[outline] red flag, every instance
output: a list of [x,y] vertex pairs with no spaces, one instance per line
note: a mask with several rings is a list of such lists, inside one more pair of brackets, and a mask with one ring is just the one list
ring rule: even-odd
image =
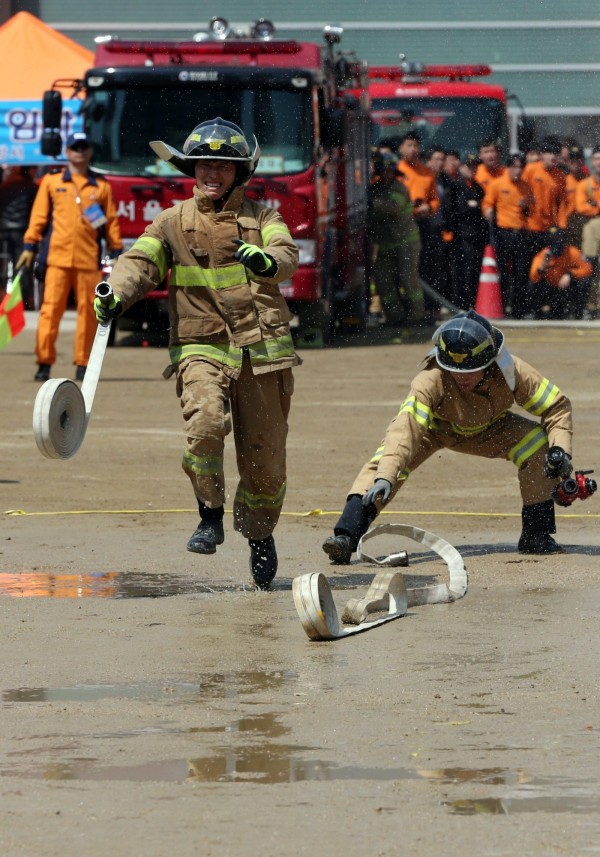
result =
[[7,293],[0,304],[0,351],[4,348],[12,338],[18,335],[25,327],[25,320],[24,307],[20,283],[21,272],[19,272],[13,282],[8,284]]

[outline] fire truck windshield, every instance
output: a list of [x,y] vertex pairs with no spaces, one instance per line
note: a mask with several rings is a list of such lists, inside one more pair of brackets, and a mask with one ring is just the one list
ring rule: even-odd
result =
[[161,175],[182,175],[168,164],[156,158],[149,146],[150,140],[162,140],[180,151],[193,126],[204,119],[220,116],[241,125],[251,144],[254,133],[262,152],[256,175],[280,175],[298,173],[307,169],[312,161],[312,104],[310,86],[296,91],[291,89],[195,86],[142,87],[113,84],[110,88],[89,90],[84,110],[86,130],[94,146],[94,168],[107,174],[140,176]]
[[372,99],[371,114],[373,121],[373,144],[387,138],[400,137],[412,130],[420,136],[423,151],[438,145],[447,150],[456,150],[463,156],[470,153],[477,153],[479,141],[490,138],[498,140],[506,153],[509,149],[508,127],[505,108],[501,101],[489,98],[433,97],[405,97],[385,99]]

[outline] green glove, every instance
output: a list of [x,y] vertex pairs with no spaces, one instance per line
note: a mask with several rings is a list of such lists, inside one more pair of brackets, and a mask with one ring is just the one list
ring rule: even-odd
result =
[[96,317],[99,323],[106,324],[121,315],[122,311],[122,305],[120,297],[114,294],[109,303],[105,304],[99,297],[96,297],[93,304]]
[[263,276],[268,276],[276,271],[276,264],[273,258],[266,254],[263,249],[255,245],[247,243],[240,239],[235,239],[234,244],[238,245],[238,250],[234,253],[234,257],[254,273]]
[[389,499],[392,487],[389,481],[380,478],[375,481],[374,485],[364,496],[362,502],[364,507],[374,504],[378,498],[381,500],[382,505],[385,505]]

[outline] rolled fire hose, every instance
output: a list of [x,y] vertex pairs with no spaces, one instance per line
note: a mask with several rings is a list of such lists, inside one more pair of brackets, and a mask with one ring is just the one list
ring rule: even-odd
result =
[[[75,382],[64,378],[50,379],[40,387],[35,400],[33,414],[33,431],[36,444],[39,450],[45,457],[55,459],[67,459],[75,455],[83,441],[87,428],[110,332],[112,322],[98,325],[84,379],[80,389]],[[95,294],[107,305],[113,297],[112,287],[107,283],[101,283],[96,287]]]
[[[381,571],[376,574],[365,597],[348,601],[340,622],[329,584],[325,575],[317,572],[296,577],[293,582],[293,595],[295,606],[307,636],[314,641],[335,640],[372,629],[406,614],[408,607],[429,604],[452,602],[465,595],[467,588],[467,574],[461,555],[451,544],[438,536],[413,526],[400,524],[384,524],[373,528],[362,537],[357,548],[359,559],[390,567],[407,564],[407,556],[405,551],[392,554],[382,559],[371,557],[362,550],[363,542],[377,535],[387,533],[398,534],[423,544],[441,557],[447,564],[450,583],[406,589],[402,573],[391,571]],[[387,610],[387,615],[369,621],[368,614]]]

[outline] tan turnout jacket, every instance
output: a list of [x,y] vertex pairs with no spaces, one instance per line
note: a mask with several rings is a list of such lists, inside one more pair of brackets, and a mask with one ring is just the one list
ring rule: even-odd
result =
[[[110,278],[110,283],[126,309],[160,284],[169,273],[170,356],[173,365],[190,356],[199,356],[221,367],[233,378],[240,376],[243,348],[250,358],[253,372],[257,374],[297,365],[299,360],[295,353],[289,327],[291,314],[277,284],[291,277],[298,266],[298,250],[281,216],[272,209],[245,198],[244,187],[233,190],[222,211],[216,212],[211,200],[196,187],[192,198],[161,213],[127,253],[120,257]],[[238,238],[264,248],[277,264],[277,271],[273,277],[259,277],[248,270],[232,256],[238,247],[232,242]]]
[[[382,478],[394,485],[415,456],[426,433],[474,439],[499,420],[517,403],[531,415],[541,419],[541,426],[547,435],[549,445],[559,445],[570,455],[572,450],[572,413],[570,400],[551,381],[544,377],[534,368],[517,357],[513,357],[514,369],[514,391],[509,385],[502,371],[495,362],[487,369],[484,378],[474,391],[462,393],[454,382],[450,373],[440,368],[434,357],[430,357],[424,368],[413,380],[409,394],[387,430],[375,478]],[[515,452],[514,463],[518,466],[547,441],[541,431],[535,450],[530,446]]]

